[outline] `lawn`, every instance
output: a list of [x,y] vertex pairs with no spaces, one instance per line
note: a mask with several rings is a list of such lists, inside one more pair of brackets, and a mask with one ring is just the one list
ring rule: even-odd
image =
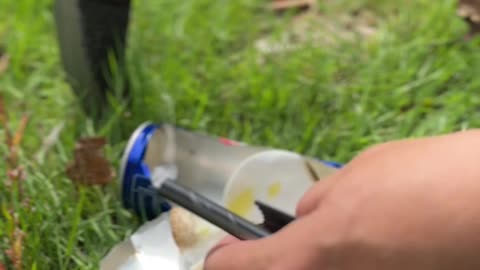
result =
[[[65,79],[57,47],[51,0],[0,0],[0,48],[10,59],[7,69],[0,72],[0,94],[4,98],[12,129],[20,126],[22,115],[27,114],[29,118],[19,154],[19,163],[25,170],[24,181],[7,181],[7,162],[0,167],[0,262],[10,266],[6,253],[10,249],[23,249],[22,263],[25,269],[97,269],[99,260],[116,244],[133,232],[141,223],[120,205],[118,182],[104,187],[77,187],[66,177],[65,168],[72,157],[75,141],[82,136],[106,136],[109,142],[105,152],[116,168],[129,134],[143,121],[170,122],[189,129],[228,137],[249,143],[288,149],[323,159],[346,162],[370,145],[399,138],[425,136],[478,127],[480,123],[480,39],[464,41],[468,27],[455,13],[456,1],[411,0],[407,1],[357,0],[320,1],[311,30],[304,30],[298,35],[309,40],[296,49],[268,53],[258,49],[258,41],[269,36],[278,37],[298,20],[295,14],[279,15],[265,9],[266,1],[250,0],[224,1],[200,0],[135,0],[129,36],[128,63],[134,97],[131,107],[123,107],[121,100],[111,100],[111,117],[98,124],[83,115]],[[343,20],[367,10],[375,23],[368,35],[355,32],[355,25],[345,26]],[[42,153],[43,142],[53,129],[62,125],[63,129],[48,152]],[[15,246],[9,239],[16,226],[23,231],[23,241]],[[2,156],[7,156],[4,126],[0,130]],[[309,39],[315,33],[316,39]]]

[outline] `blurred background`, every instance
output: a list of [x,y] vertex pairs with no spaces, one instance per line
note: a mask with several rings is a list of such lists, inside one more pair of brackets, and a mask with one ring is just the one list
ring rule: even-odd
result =
[[[443,0],[439,1],[415,0],[398,1],[378,0],[299,1],[249,0],[223,1],[201,0],[135,0],[131,2],[118,0],[98,0],[103,9],[86,5],[95,1],[63,0],[63,7],[51,0],[0,0],[0,95],[3,101],[0,106],[0,151],[7,159],[1,168],[0,193],[0,264],[15,269],[96,269],[99,261],[114,244],[118,243],[138,227],[139,221],[120,205],[118,181],[113,177],[110,184],[87,186],[71,182],[65,172],[79,147],[78,137],[104,137],[106,158],[116,170],[127,139],[136,127],[146,121],[167,122],[192,130],[231,138],[249,143],[286,149],[321,158],[345,163],[369,145],[400,138],[425,136],[478,127],[480,123],[480,41],[476,35],[480,13],[476,1]],[[104,38],[110,27],[120,33],[119,39]],[[88,20],[88,30],[75,32],[81,20]],[[86,10],[95,10],[101,16],[85,19]],[[116,53],[99,44],[115,44]],[[74,13],[54,13],[64,8]],[[88,46],[90,53],[80,51]]]

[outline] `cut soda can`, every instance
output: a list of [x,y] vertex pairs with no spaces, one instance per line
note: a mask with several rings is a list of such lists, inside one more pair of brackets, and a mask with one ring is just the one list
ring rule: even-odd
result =
[[203,195],[254,223],[260,223],[260,214],[253,204],[257,199],[290,215],[294,215],[294,209],[299,199],[316,180],[321,180],[342,166],[337,163],[323,161],[284,150],[251,145],[227,139],[193,132],[167,124],[145,123],[138,127],[131,137],[124,153],[119,173],[122,189],[122,198],[124,206],[137,214],[145,221],[138,230],[122,242],[116,245],[101,262],[100,270],[151,270],[155,269],[176,270],[200,270],[209,249],[226,233],[215,226],[162,199],[154,187],[154,183],[168,179],[173,180]]
[[[151,220],[170,210],[171,206],[168,202],[159,197],[155,189],[152,185],[152,177],[167,178],[177,181],[218,203],[222,203],[222,197],[227,182],[237,167],[249,157],[260,152],[274,149],[268,147],[254,146],[224,138],[211,136],[190,131],[167,124],[156,124],[148,122],[139,126],[130,138],[123,156],[119,173],[121,184],[123,205],[134,212],[141,218],[145,220]],[[307,165],[313,174],[319,177],[330,173],[341,166],[339,163],[322,161],[309,157],[305,157]]]

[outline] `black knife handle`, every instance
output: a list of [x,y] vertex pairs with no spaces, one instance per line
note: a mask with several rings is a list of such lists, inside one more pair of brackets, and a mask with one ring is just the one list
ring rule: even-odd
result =
[[224,230],[225,231],[241,240],[252,240],[266,237],[270,235],[269,231],[260,226],[258,226],[247,220],[235,214],[200,194],[186,188],[171,180],[167,180],[158,188],[159,195],[168,200],[175,203]]

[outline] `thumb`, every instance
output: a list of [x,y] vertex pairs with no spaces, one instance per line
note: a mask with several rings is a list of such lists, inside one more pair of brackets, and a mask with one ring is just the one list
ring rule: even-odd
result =
[[206,257],[208,258],[209,256],[217,250],[224,247],[225,246],[236,243],[242,241],[230,235],[229,235],[225,237],[211,249],[208,253]]
[[258,240],[248,241],[241,241],[232,237],[227,237],[212,249],[207,256],[204,266],[204,270],[242,270],[246,269],[255,270],[262,270],[268,268],[268,254],[269,250],[267,238]]

